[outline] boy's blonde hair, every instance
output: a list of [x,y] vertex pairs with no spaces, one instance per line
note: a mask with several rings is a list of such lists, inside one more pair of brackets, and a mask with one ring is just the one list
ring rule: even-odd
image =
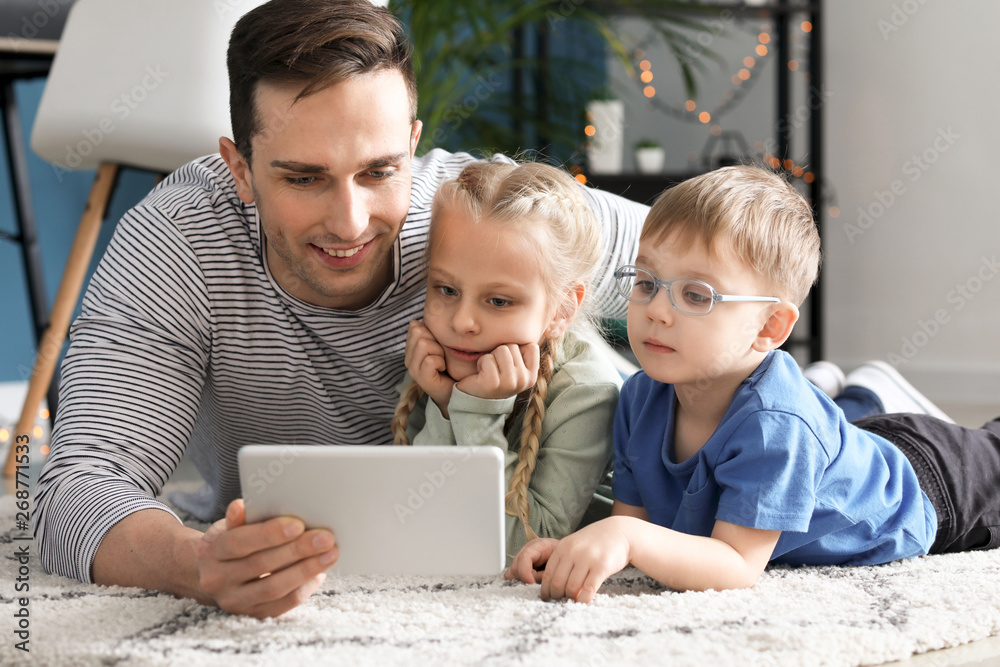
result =
[[808,201],[786,180],[768,169],[752,166],[731,166],[718,169],[683,182],[665,191],[654,203],[644,224],[640,239],[662,242],[671,236],[685,248],[700,238],[711,251],[726,246],[763,277],[782,299],[801,305],[817,278],[821,259],[819,234]]
[[[601,226],[590,208],[579,184],[565,171],[540,163],[511,164],[495,162],[476,162],[465,167],[457,179],[444,183],[435,195],[428,244],[428,253],[433,243],[434,223],[443,208],[460,211],[476,223],[494,224],[515,229],[535,226],[545,230],[546,243],[532,246],[539,254],[538,265],[542,267],[550,303],[558,310],[575,307],[574,285],[584,285],[584,298],[575,319],[577,323],[589,322],[590,281],[603,254]],[[554,372],[560,339],[545,339],[541,344],[538,379],[534,387],[518,397],[516,405],[523,406],[518,462],[506,497],[507,513],[520,518],[527,540],[537,537],[529,523],[528,486],[536,461],[548,387]],[[406,432],[410,414],[424,393],[415,382],[402,393],[392,424],[396,444],[409,444]]]

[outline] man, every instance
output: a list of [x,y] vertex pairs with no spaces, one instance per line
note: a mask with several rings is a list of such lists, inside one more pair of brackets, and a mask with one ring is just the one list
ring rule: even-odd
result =
[[[386,443],[401,376],[407,322],[422,315],[424,285],[422,259],[432,196],[440,182],[455,176],[472,157],[436,151],[414,158],[420,131],[408,41],[393,15],[362,0],[275,0],[248,13],[234,28],[228,57],[234,141],[220,139],[220,154],[196,160],[175,173],[124,217],[88,289],[63,368],[61,409],[49,459],[39,479],[35,529],[46,569],[82,580],[162,590],[256,617],[276,616],[298,605],[319,587],[338,554],[333,536],[288,516],[246,526],[237,475],[236,451],[247,443]],[[632,259],[645,208],[597,192],[589,198],[605,223],[609,253],[598,282],[606,314],[621,317],[624,303],[614,298],[613,268]],[[172,498],[180,506],[203,520],[218,520],[205,534],[183,526],[166,506],[154,499],[186,451],[208,483],[200,493]]]

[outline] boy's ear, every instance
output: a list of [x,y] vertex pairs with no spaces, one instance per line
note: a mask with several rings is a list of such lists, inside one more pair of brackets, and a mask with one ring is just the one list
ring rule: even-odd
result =
[[790,335],[799,317],[799,309],[795,304],[783,301],[770,307],[768,316],[753,342],[753,348],[760,352],[766,352],[779,347],[785,342]]
[[546,338],[554,339],[564,334],[571,324],[579,310],[585,294],[585,286],[582,284],[574,284],[570,289],[563,304],[555,313],[545,333]]
[[233,175],[239,198],[246,204],[254,203],[253,189],[250,180],[250,166],[239,152],[233,141],[226,137],[221,137],[219,141],[220,153]]

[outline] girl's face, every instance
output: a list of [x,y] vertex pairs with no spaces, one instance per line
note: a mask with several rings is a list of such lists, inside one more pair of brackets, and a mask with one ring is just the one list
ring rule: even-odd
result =
[[430,241],[427,294],[423,322],[443,348],[449,376],[457,382],[477,372],[477,359],[502,345],[538,343],[561,332],[569,322],[550,302],[543,274],[544,267],[538,248],[547,241],[544,232],[528,221],[521,225],[497,224],[487,220],[475,224],[461,207],[441,207],[435,218]]

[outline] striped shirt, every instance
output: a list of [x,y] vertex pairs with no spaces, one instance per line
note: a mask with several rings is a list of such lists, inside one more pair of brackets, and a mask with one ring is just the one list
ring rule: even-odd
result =
[[[201,158],[175,172],[122,218],[85,294],[81,313],[71,328],[71,344],[62,367],[59,413],[49,458],[38,480],[34,530],[45,570],[87,582],[98,546],[109,529],[131,513],[150,508],[171,511],[155,498],[186,452],[207,482],[202,493],[170,500],[206,522],[221,518],[230,502],[241,496],[236,453],[245,444],[380,444],[392,441],[389,425],[398,397],[396,387],[405,373],[403,358],[408,321],[421,318],[425,291],[424,252],[433,195],[441,182],[455,177],[473,157],[436,150],[414,161],[410,209],[394,249],[394,280],[371,305],[356,311],[339,311],[307,304],[284,291],[267,269],[256,207],[240,201],[229,169],[219,155]],[[607,256],[595,282],[599,313],[622,318],[626,302],[615,296],[613,268],[633,260],[646,207],[588,188],[588,197],[604,225]]]

